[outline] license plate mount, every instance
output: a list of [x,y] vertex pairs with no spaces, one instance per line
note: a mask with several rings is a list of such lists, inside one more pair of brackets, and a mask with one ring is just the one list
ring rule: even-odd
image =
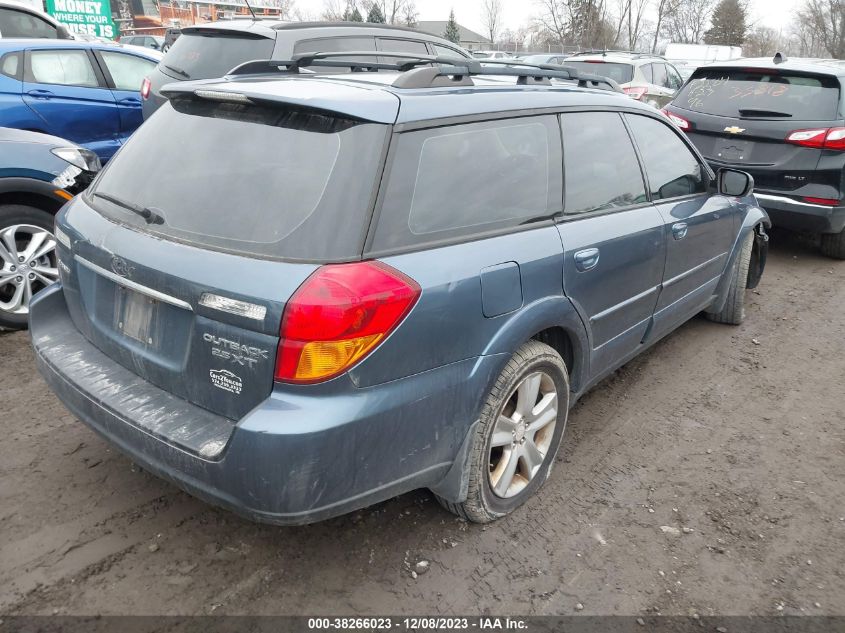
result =
[[118,286],[115,304],[115,328],[124,335],[147,346],[154,346],[156,336],[155,327],[158,311],[158,301],[148,296],[130,289]]

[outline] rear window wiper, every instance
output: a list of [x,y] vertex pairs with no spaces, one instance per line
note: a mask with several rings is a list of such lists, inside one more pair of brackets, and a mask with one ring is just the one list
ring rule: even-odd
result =
[[738,109],[739,116],[755,118],[758,117],[762,118],[769,117],[792,117],[792,114],[778,111],[759,109]]
[[187,79],[190,79],[190,75],[184,70],[178,67],[173,66],[168,64],[161,64],[166,68]]
[[96,192],[92,196],[105,200],[130,211],[140,216],[145,220],[147,224],[156,224],[163,225],[165,222],[163,216],[153,208],[137,205],[106,193]]

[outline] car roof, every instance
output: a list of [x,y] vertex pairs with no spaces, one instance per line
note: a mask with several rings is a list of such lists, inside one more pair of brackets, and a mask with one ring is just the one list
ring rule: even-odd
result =
[[403,124],[476,115],[523,111],[527,114],[540,109],[574,106],[634,108],[653,114],[655,109],[632,100],[625,93],[591,88],[583,88],[561,82],[553,85],[517,85],[515,76],[499,77],[473,76],[473,85],[458,85],[453,87],[401,88],[391,85],[403,73],[386,71],[375,73],[358,73],[281,76],[277,75],[245,75],[220,79],[180,82],[165,85],[161,91],[169,97],[201,91],[225,102],[228,94],[325,110],[368,121],[389,124]]
[[104,43],[70,40],[39,38],[0,38],[0,50],[6,52],[34,48],[56,48],[71,49],[75,48],[111,51],[121,50],[158,62],[161,58],[161,53],[141,47],[124,45],[119,43]]
[[789,70],[819,74],[827,74],[837,76],[845,76],[845,60],[813,58],[784,58],[784,61],[777,62],[771,57],[766,58],[743,58],[706,64],[699,67],[700,69],[721,68],[751,68],[781,70]]
[[347,35],[363,33],[399,34],[412,35],[417,39],[442,42],[456,48],[460,46],[447,41],[443,37],[411,28],[397,25],[356,22],[293,22],[274,19],[236,19],[181,27],[181,33],[186,34],[211,30],[220,31],[232,31],[247,32],[273,39],[279,31],[313,30],[318,31],[342,31],[341,35]]
[[656,55],[637,53],[610,52],[604,53],[577,54],[567,56],[567,61],[573,62],[580,61],[602,61],[612,63],[624,63],[634,65],[638,63],[650,63],[656,61],[666,61],[663,57]]

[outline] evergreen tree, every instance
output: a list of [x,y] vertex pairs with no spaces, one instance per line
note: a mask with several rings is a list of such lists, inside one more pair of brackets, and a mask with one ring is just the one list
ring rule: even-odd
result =
[[385,23],[386,20],[381,8],[377,2],[373,2],[368,13],[366,22],[371,23]]
[[363,17],[357,6],[355,6],[350,13],[348,10],[346,20],[353,22],[363,22]]
[[456,44],[460,44],[460,33],[458,25],[455,19],[454,11],[452,8],[447,24],[446,29],[443,35],[444,38]]
[[705,43],[717,45],[738,46],[742,45],[747,34],[747,8],[738,0],[721,0],[713,11],[711,27],[705,34]]

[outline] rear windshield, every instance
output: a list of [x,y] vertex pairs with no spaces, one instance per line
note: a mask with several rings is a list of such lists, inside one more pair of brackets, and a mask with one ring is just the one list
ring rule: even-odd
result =
[[575,68],[581,72],[602,76],[611,79],[620,84],[629,83],[633,78],[633,66],[629,64],[597,61],[578,61],[566,60],[564,64]]
[[737,69],[708,69],[698,71],[673,100],[673,105],[692,111],[730,117],[748,116],[793,118],[810,121],[838,119],[839,86],[837,80],[832,77]]
[[274,40],[259,36],[255,36],[239,33],[235,35],[217,32],[199,33],[192,32],[183,34],[176,40],[159,65],[161,71],[177,79],[201,79],[221,77],[237,66],[248,61],[271,58],[274,45]]
[[[318,111],[181,99],[171,99],[133,135],[101,174],[86,200],[105,216],[136,229],[211,249],[269,258],[314,261],[352,258],[360,255],[388,127],[335,117]],[[164,220],[162,224],[150,223],[125,207],[126,203],[150,210]],[[116,198],[125,206],[105,198]]]

